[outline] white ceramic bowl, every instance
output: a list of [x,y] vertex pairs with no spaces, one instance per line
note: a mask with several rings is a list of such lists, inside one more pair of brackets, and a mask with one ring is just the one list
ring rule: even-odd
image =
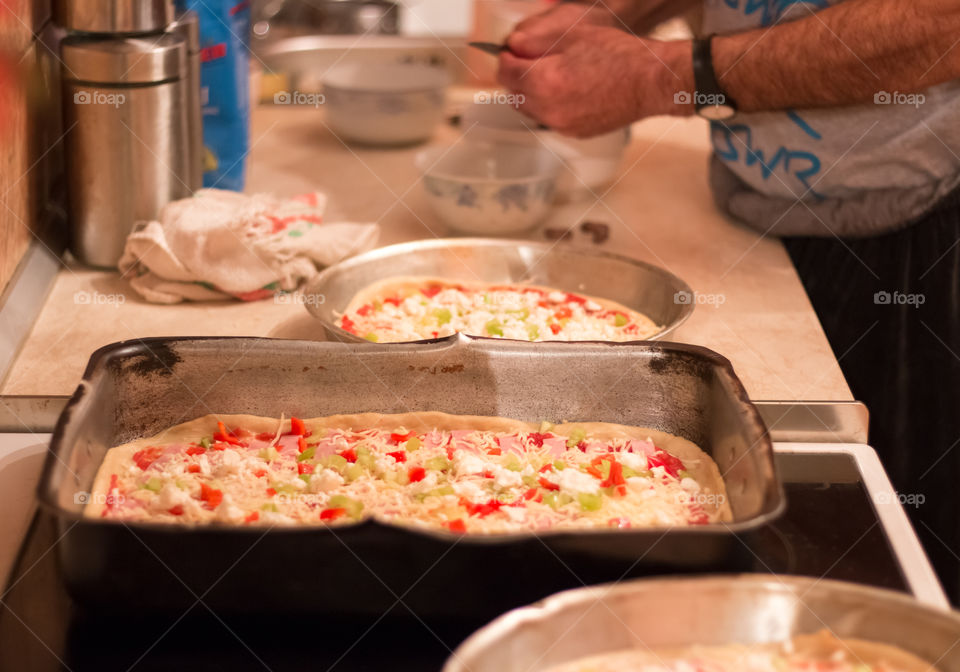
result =
[[460,232],[493,236],[527,231],[541,222],[551,209],[555,191],[555,183],[560,164],[555,155],[543,148],[462,141],[450,147],[433,147],[419,153],[416,159],[417,168],[421,171],[428,201],[435,212],[449,227]]
[[497,102],[497,94],[476,95],[474,102],[465,108],[462,115],[462,127],[467,137],[475,141],[533,146],[542,145],[557,155],[565,165],[558,178],[557,187],[558,197],[568,200],[600,194],[620,173],[623,154],[629,142],[629,128],[624,128],[594,137],[583,139],[568,137],[547,129],[540,128],[535,121],[525,116],[508,102]]
[[374,145],[400,145],[421,142],[429,138],[442,118],[444,111],[445,90],[449,80],[448,72],[440,68],[414,64],[390,64],[352,63],[333,67],[323,78],[324,103],[327,125],[344,140]]

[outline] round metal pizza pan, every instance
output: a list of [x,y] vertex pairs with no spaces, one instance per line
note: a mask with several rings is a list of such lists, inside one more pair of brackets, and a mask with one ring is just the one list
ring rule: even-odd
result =
[[547,243],[475,238],[461,238],[418,241],[383,247],[355,257],[325,269],[305,289],[302,299],[311,314],[320,320],[332,340],[357,342],[363,339],[338,327],[337,320],[354,296],[372,283],[392,277],[407,276],[436,277],[457,281],[477,281],[498,284],[522,283],[540,285],[611,300],[644,314],[663,328],[650,339],[658,339],[672,332],[688,319],[694,308],[693,293],[684,281],[664,269],[635,259],[602,251]]
[[960,614],[924,606],[906,594],[850,583],[805,577],[747,574],[741,575],[643,579],[565,591],[534,604],[508,612],[473,634],[455,650],[442,672],[538,672],[586,656],[632,648],[672,648],[693,645],[756,644],[785,641],[797,635],[827,630],[842,639],[861,639],[895,646],[933,664],[931,668],[946,672],[960,672]]

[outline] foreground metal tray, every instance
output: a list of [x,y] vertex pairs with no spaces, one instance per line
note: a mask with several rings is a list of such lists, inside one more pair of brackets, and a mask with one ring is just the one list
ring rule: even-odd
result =
[[494,284],[521,283],[540,285],[612,300],[646,315],[663,328],[651,338],[659,339],[672,332],[688,319],[694,308],[694,296],[686,283],[666,270],[631,258],[592,249],[513,240],[460,238],[417,241],[380,248],[344,261],[321,272],[305,289],[305,302],[309,311],[318,318],[334,340],[367,342],[362,338],[337,327],[338,319],[356,293],[375,282],[397,276],[422,276],[439,277],[456,281],[479,281]]
[[[468,611],[495,613],[584,580],[599,582],[638,572],[729,567],[746,558],[735,534],[754,530],[776,517],[785,506],[766,429],[727,360],[701,347],[673,344],[526,344],[458,336],[424,344],[366,345],[243,338],[155,339],[114,344],[97,351],[57,425],[39,489],[39,499],[72,533],[57,547],[68,586],[80,600],[178,608],[210,590],[204,601],[225,608],[380,612],[409,590],[406,602],[428,613]],[[336,528],[263,529],[132,524],[81,518],[82,503],[107,448],[207,413],[291,414],[306,417],[358,411],[397,412],[410,410],[435,410],[464,414],[499,415],[527,420],[598,420],[653,427],[689,438],[713,456],[724,477],[735,522],[691,528],[476,536],[413,530],[370,521]],[[298,566],[302,571],[273,570]],[[422,578],[442,558],[442,565]]]
[[563,592],[534,605],[505,614],[467,639],[452,655],[442,672],[536,672],[585,656],[629,648],[762,643],[784,641],[794,636],[828,629],[840,638],[858,638],[894,645],[925,659],[944,672],[960,672],[960,615],[924,606],[904,594],[849,583],[804,577],[744,575],[731,577],[668,578],[640,580]]

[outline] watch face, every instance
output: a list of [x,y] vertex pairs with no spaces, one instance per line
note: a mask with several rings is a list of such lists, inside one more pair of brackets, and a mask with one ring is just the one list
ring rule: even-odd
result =
[[697,109],[697,114],[706,119],[713,121],[721,121],[731,119],[736,113],[736,109],[729,105],[718,104],[720,105],[707,105]]

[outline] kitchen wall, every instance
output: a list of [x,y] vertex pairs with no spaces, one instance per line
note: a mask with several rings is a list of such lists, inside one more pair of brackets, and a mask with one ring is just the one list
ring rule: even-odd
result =
[[[42,236],[48,246],[59,247],[49,236],[48,222],[52,214],[50,195],[58,181],[61,152],[58,144],[61,128],[57,104],[58,64],[51,50],[55,45],[54,35],[44,27],[49,24],[50,0],[0,0],[0,296],[7,285],[29,245],[36,235]],[[41,33],[46,37],[48,45],[40,40]]]

